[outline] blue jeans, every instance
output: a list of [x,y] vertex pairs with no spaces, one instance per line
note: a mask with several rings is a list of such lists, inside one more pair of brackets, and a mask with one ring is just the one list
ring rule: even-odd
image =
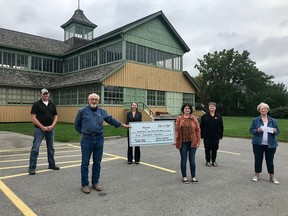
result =
[[274,174],[274,156],[276,152],[276,147],[274,148],[268,148],[268,146],[266,145],[257,145],[253,144],[253,150],[255,162],[254,166],[256,174],[257,173],[261,173],[262,171],[263,155],[265,155],[266,164],[267,168],[269,174]]
[[187,157],[189,153],[189,158],[190,168],[191,176],[194,177],[196,176],[196,169],[195,156],[197,148],[191,147],[191,142],[183,142],[180,151],[181,160],[180,165],[181,169],[182,177],[187,177],[186,169]]
[[89,136],[82,134],[81,145],[82,158],[81,167],[81,186],[85,186],[89,185],[88,175],[89,171],[89,164],[91,156],[92,152],[93,153],[93,157],[92,176],[92,183],[93,185],[99,182],[101,166],[102,157],[103,153],[104,137],[103,135],[93,136]]
[[54,139],[54,130],[47,132],[48,131],[43,131],[39,128],[35,128],[34,130],[34,134],[33,145],[31,149],[30,158],[30,162],[29,169],[30,171],[34,171],[36,169],[37,163],[37,159],[39,154],[39,150],[41,143],[45,136],[46,141],[47,153],[49,166],[51,167],[55,166],[54,153],[54,145],[53,147]]

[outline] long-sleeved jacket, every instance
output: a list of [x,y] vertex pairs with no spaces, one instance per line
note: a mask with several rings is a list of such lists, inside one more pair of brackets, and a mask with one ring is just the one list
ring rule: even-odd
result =
[[[132,112],[133,111],[131,111],[127,113],[126,116],[126,125],[129,125],[129,122],[141,122],[142,120],[142,113],[138,111],[136,112],[134,118]],[[127,135],[128,141],[130,137],[129,134],[129,130],[127,130]]]
[[98,106],[96,110],[94,110],[88,105],[79,110],[75,120],[75,126],[74,124],[76,131],[77,131],[82,134],[95,134],[93,133],[99,134],[103,134],[104,131],[103,122],[104,121],[113,126],[117,128],[121,126],[121,122],[120,122],[107,113],[107,111],[99,107]]
[[201,138],[215,138],[222,139],[223,137],[223,133],[224,129],[222,117],[221,115],[217,113],[213,116],[208,112],[201,117],[200,128],[201,126]]
[[[193,121],[191,121],[192,130],[191,137],[191,146],[194,147],[198,148],[200,145],[200,140],[201,140],[200,136],[201,132],[200,127],[198,121],[196,117],[192,115],[191,114],[189,118]],[[181,148],[182,144],[181,128],[185,120],[184,115],[180,115],[182,116],[178,116],[176,120],[175,130],[175,134],[176,148],[179,149]]]
[[142,113],[138,111],[136,112],[134,118],[132,112],[133,111],[129,112],[126,114],[126,123],[128,126],[129,122],[141,122],[142,120]]
[[[253,133],[252,144],[257,145],[262,145],[263,133],[264,132],[258,132],[258,130],[257,129],[264,125],[261,116],[257,116],[259,117],[254,118],[252,122],[249,130],[252,135]],[[278,143],[276,137],[279,133],[280,135],[280,130],[279,130],[277,121],[275,119],[268,116],[268,122],[267,126],[272,128],[276,128],[278,132],[274,133],[268,133],[268,148],[274,148],[278,146]]]

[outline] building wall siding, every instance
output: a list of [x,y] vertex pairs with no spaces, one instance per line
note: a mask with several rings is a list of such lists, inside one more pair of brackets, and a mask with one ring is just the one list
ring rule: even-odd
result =
[[73,123],[75,122],[75,118],[78,112],[81,107],[75,106],[57,106],[58,117],[58,121],[60,122],[67,123]]
[[30,115],[31,110],[31,106],[12,106],[6,105],[8,106],[3,105],[5,106],[0,106],[0,122],[31,122],[31,113]]
[[124,87],[146,89],[153,90],[174,92],[191,93],[195,93],[195,90],[190,82],[185,77],[182,72],[153,67],[153,66],[142,65],[131,62],[127,62],[122,68],[103,81],[104,86],[105,85],[120,86]]
[[168,26],[164,25],[163,21],[158,17],[158,18],[153,19],[129,31],[124,34],[124,39],[130,42],[139,44],[148,47],[156,49],[175,54],[182,55],[184,54],[183,49],[177,41],[175,36],[174,34]]
[[[78,112],[82,107],[74,106],[75,107],[68,106],[70,107],[57,106],[58,117],[58,121],[61,122],[70,123],[74,123],[75,119],[76,116]],[[125,119],[124,106],[101,106],[101,108],[105,109],[108,113],[118,120],[120,120],[122,123]]]

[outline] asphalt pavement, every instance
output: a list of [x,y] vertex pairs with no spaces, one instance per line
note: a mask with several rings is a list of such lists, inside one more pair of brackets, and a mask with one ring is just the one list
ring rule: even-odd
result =
[[[79,143],[65,143],[55,142],[55,161],[62,170],[56,171],[47,169],[47,154],[44,140],[42,143],[35,176],[28,175],[29,156],[33,137],[9,132],[0,131],[0,216],[16,216],[20,215],[87,216],[93,215],[110,216],[192,216],[243,216],[288,216],[288,192],[287,188],[288,178],[287,158],[288,154],[288,143],[279,143],[275,157],[275,176],[280,183],[278,186],[270,182],[265,163],[263,163],[263,172],[260,176],[259,182],[252,182],[254,161],[250,139],[241,139],[224,137],[221,141],[217,159],[218,167],[205,167],[203,142],[196,153],[197,172],[198,184],[183,184],[181,180],[180,163],[180,154],[174,145],[141,146],[141,164],[128,165],[126,157],[127,145],[127,138],[109,139],[105,140],[104,153],[102,164],[101,182],[105,188],[100,193],[92,189],[90,194],[82,194],[80,182],[80,171],[81,155]],[[187,163],[187,172],[189,172]]]

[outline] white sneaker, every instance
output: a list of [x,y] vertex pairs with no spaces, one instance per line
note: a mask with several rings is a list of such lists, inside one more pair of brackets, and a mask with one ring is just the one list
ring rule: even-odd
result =
[[270,179],[271,182],[278,185],[279,184],[279,180],[278,182],[277,179],[273,177],[274,178]]
[[259,178],[259,177],[255,175],[252,179],[252,181],[257,182],[258,182]]

